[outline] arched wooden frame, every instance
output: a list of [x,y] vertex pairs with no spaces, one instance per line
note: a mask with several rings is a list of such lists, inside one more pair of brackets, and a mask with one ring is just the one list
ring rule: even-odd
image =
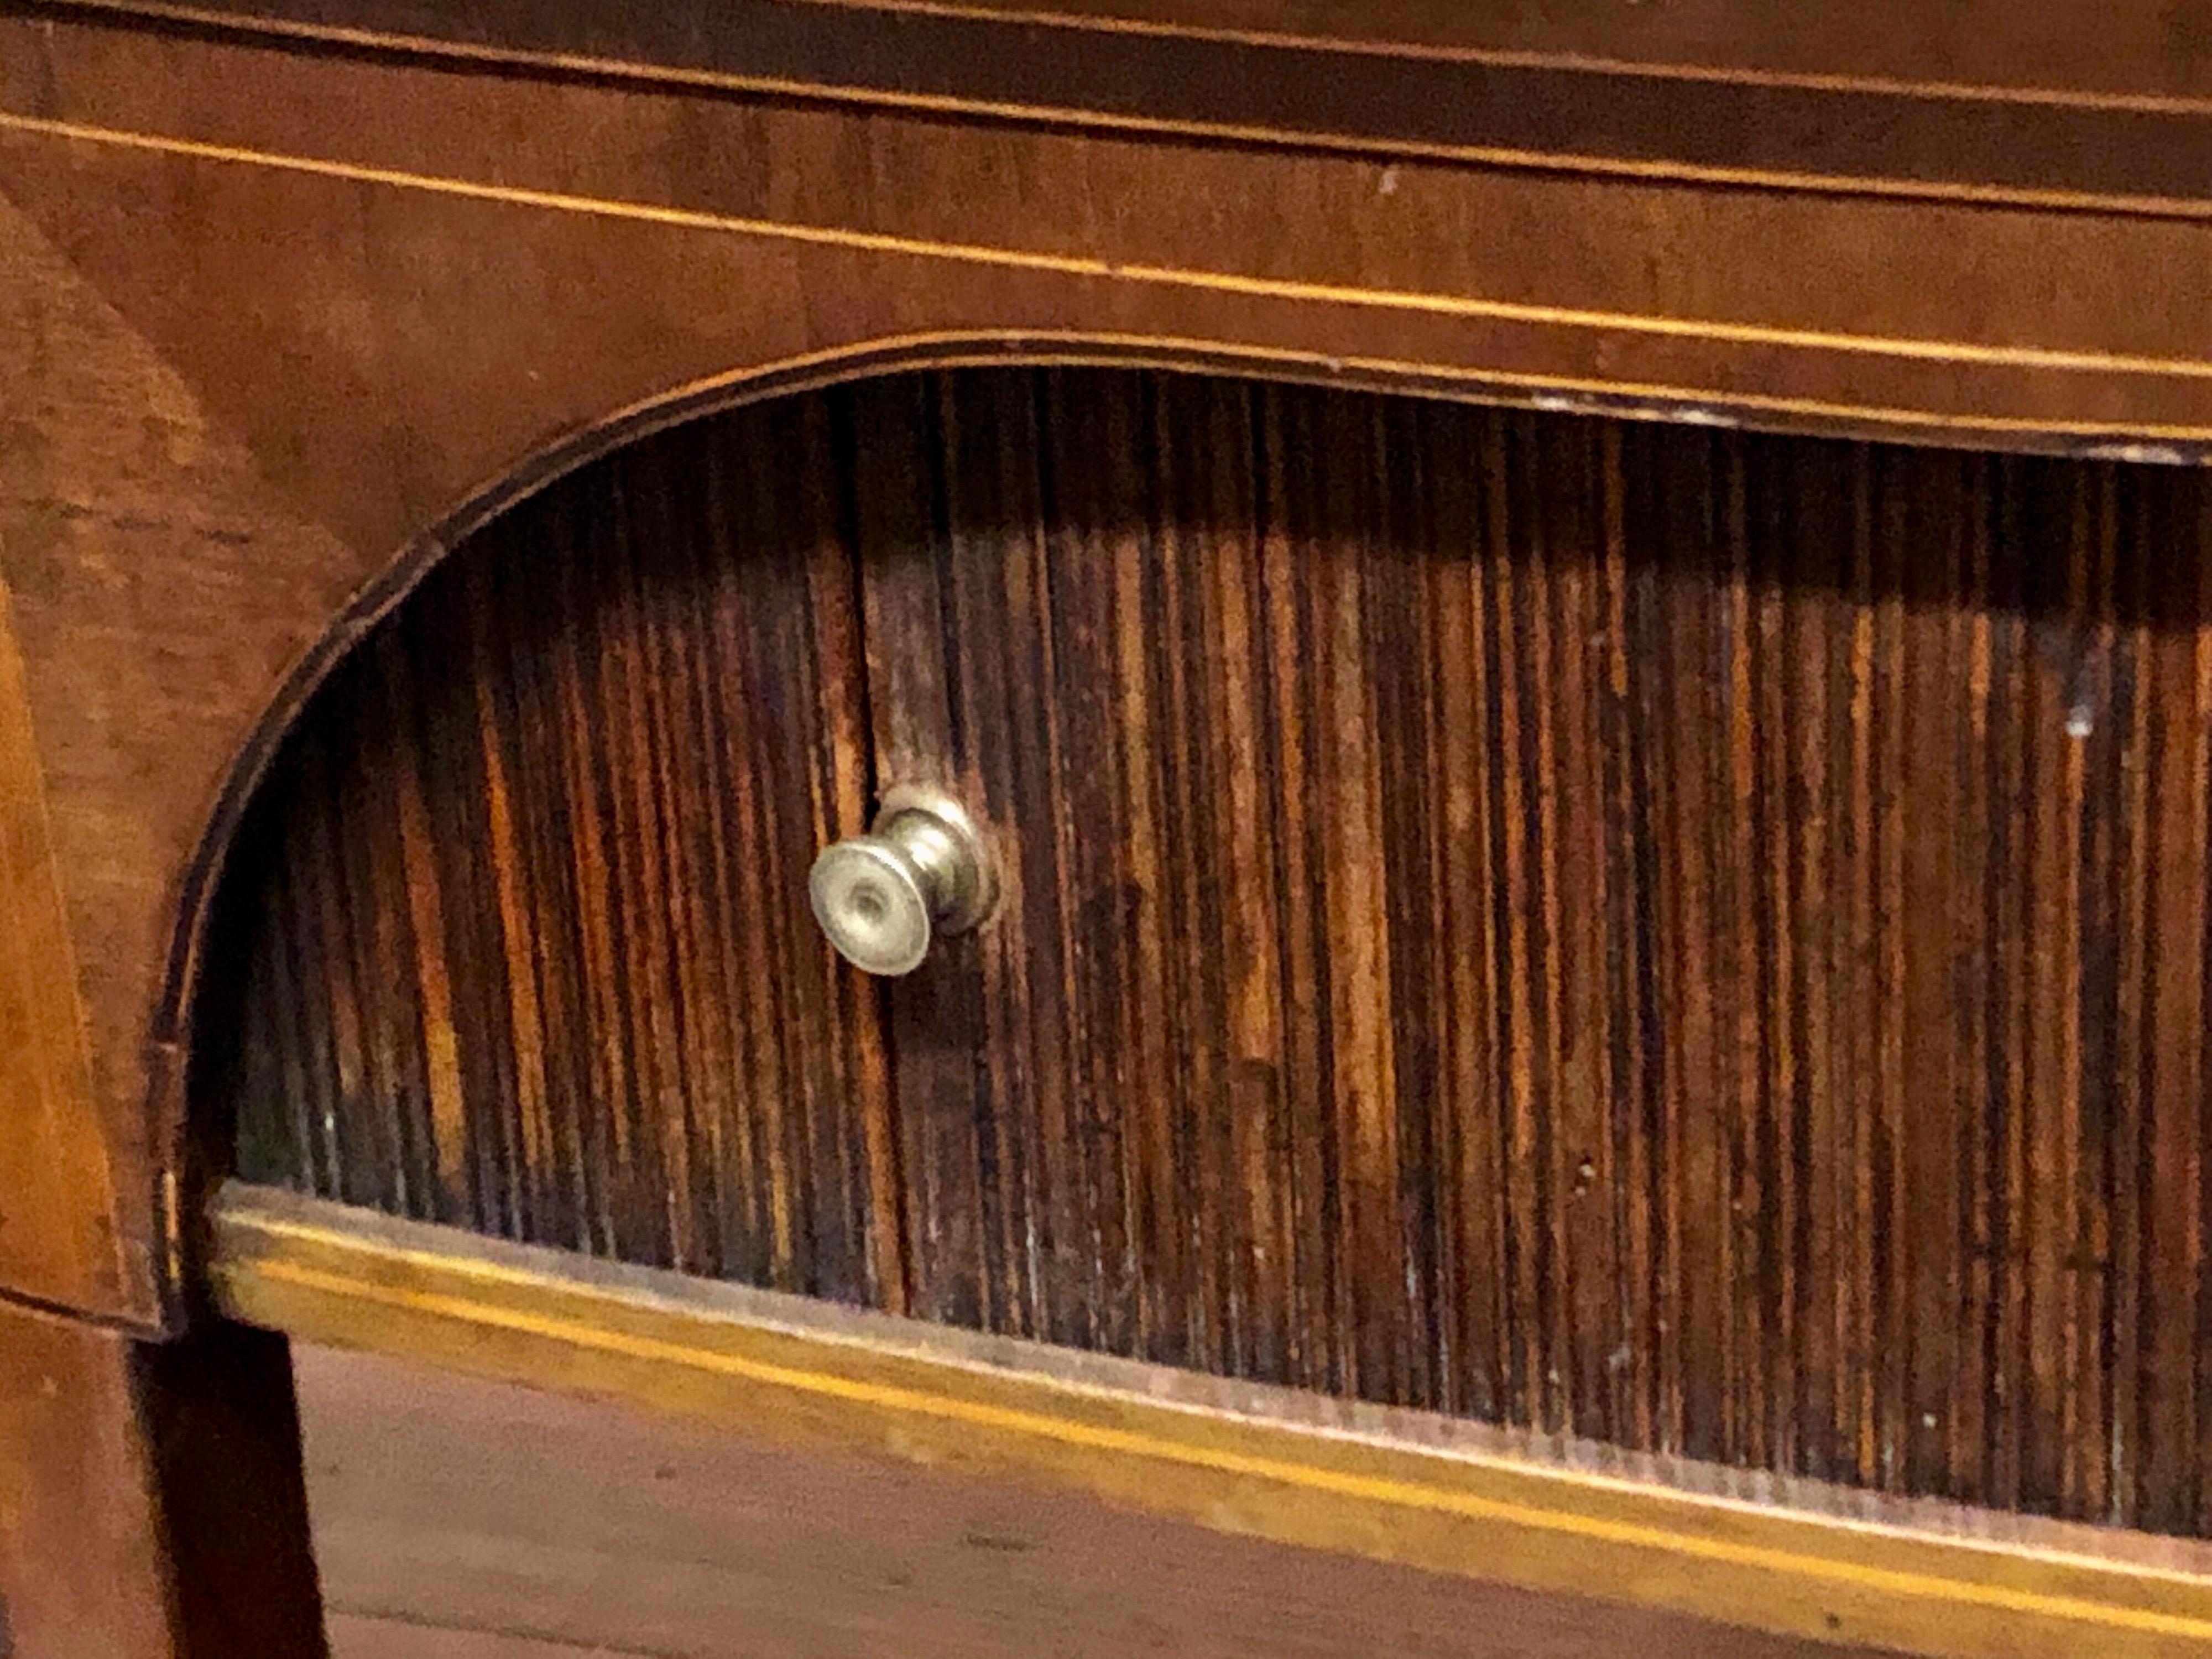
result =
[[[74,15],[0,22],[0,47],[38,71],[0,103],[0,189],[140,354],[203,400],[207,427],[239,439],[307,540],[282,554],[173,549],[155,580],[252,578],[258,561],[321,613],[477,479],[530,445],[721,363],[803,364],[903,343],[999,356],[1072,340],[1079,353],[1204,362],[1555,406],[1634,409],[1667,401],[1747,424],[2187,462],[2212,438],[2212,367],[2187,343],[2212,256],[2197,224],[2119,202],[2056,213],[1949,187],[1926,200],[1768,184],[1631,179],[1417,156],[1397,163],[1315,141],[1237,144],[921,106],[884,112],[552,64],[496,70],[414,46],[267,40],[195,21],[165,35]],[[172,727],[151,664],[192,632],[188,610],[155,626],[70,586],[16,600],[25,637],[100,636],[115,701],[155,703],[152,723],[91,708],[98,661],[60,649],[28,653],[30,714],[69,769],[52,775],[60,878],[86,937],[144,937],[201,902],[183,806],[210,799],[264,697],[261,662],[309,648],[319,625],[295,599],[209,635],[208,648],[254,656],[249,715],[240,675],[190,688],[190,740]],[[190,928],[167,974],[106,951],[88,967],[89,1081],[71,1081],[79,1157],[105,1176],[115,1261],[60,1272],[0,1261],[0,1277],[46,1300],[151,1326],[174,1267],[176,1207],[163,1197],[179,1107],[175,988],[190,971]],[[161,772],[160,829],[125,869],[67,828],[104,813],[147,821],[139,775]],[[512,409],[459,408],[579,338],[592,348]],[[781,195],[726,159],[767,155],[804,190]],[[608,130],[664,135],[659,147],[593,143]]]
[[[1362,364],[1256,350],[1226,341],[1148,341],[1080,332],[968,331],[870,342],[708,376],[611,412],[524,453],[411,538],[338,611],[298,661],[240,745],[181,876],[152,1030],[163,1061],[149,1079],[148,1120],[167,1191],[194,1191],[191,1105],[182,1083],[192,1051],[192,1018],[210,915],[233,840],[270,763],[327,678],[375,625],[406,601],[430,571],[477,531],[553,483],[653,434],[697,418],[858,380],[918,369],[1066,366],[1155,368],[1407,396],[1443,398],[1697,426],[1754,426],[1762,429],[1960,444],[1960,434],[1869,416],[1846,419],[1808,410],[1715,409],[1707,400],[1658,398],[1621,391],[1535,395],[1509,380],[1404,365]],[[194,1220],[186,1213],[173,1219],[188,1232]],[[189,1287],[173,1282],[167,1294],[182,1297]],[[199,1170],[200,1185],[223,1172]]]

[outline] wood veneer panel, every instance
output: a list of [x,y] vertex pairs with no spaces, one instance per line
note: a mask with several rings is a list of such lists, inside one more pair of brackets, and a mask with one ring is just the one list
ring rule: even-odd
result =
[[403,0],[76,0],[46,9],[387,50],[468,64],[590,71],[638,79],[1264,143],[1297,143],[1581,170],[1931,195],[2100,204],[2201,216],[2207,204],[2205,69],[2183,25],[2143,0],[2091,17],[2063,11],[2039,31],[1986,4],[1934,20],[1903,5],[1747,9],[1634,30],[1587,3],[1509,19],[1402,5],[1260,6],[850,3],[852,0],[731,0],[708,21],[684,9],[503,0],[459,14]]
[[96,1110],[65,913],[53,858],[44,779],[29,720],[21,654],[11,627],[7,584],[0,580],[0,1287],[52,1300],[98,1305],[128,1295],[117,1169]]
[[[295,1334],[500,1382],[528,1383],[686,1418],[735,1436],[738,1447],[823,1462],[860,1452],[931,1476],[981,1480],[1003,1497],[1027,1487],[1048,1506],[1097,1498],[1172,1527],[1183,1523],[1496,1584],[1602,1598],[1644,1613],[1661,1608],[1827,1641],[1877,1644],[1949,1659],[2062,1659],[2082,1650],[2161,1659],[2201,1651],[2209,1627],[2203,1543],[1838,1488],[1540,1437],[1520,1431],[921,1322],[634,1266],[595,1261],[231,1182],[215,1200],[213,1291],[226,1309]],[[880,1543],[893,1513],[862,1506]],[[603,1512],[595,1523],[629,1533],[632,1522]],[[1098,1632],[1097,1618],[1074,1617],[1069,1631]]]
[[[1509,398],[1687,404],[1776,422],[2057,449],[2193,455],[2207,432],[2211,385],[2192,351],[2209,243],[2203,225],[2124,212],[2053,213],[1821,192],[1650,182],[889,112],[550,73],[482,74],[405,54],[242,43],[219,32],[0,19],[0,366],[13,408],[71,411],[0,453],[2,547],[80,986],[102,1158],[112,1164],[118,1281],[17,1287],[146,1327],[173,1316],[170,1217],[156,1198],[178,1171],[181,1012],[197,981],[206,879],[231,833],[233,807],[324,656],[490,482],[677,389],[753,373],[799,376],[842,363],[1041,354],[1252,367]],[[2189,58],[2158,56],[2138,12],[2039,30],[1978,33],[1956,19],[1895,37],[1909,58],[1958,26],[1951,61],[1967,79],[2050,85],[2053,64],[2076,64],[2080,89],[2189,94]],[[1771,66],[1849,64],[1803,32]],[[1756,61],[1782,38],[1769,21],[1731,21]],[[1644,21],[1693,46],[1702,30],[1690,13]],[[2131,144],[2075,149],[2129,165],[2154,153]],[[1822,26],[1870,41],[1856,11]]]

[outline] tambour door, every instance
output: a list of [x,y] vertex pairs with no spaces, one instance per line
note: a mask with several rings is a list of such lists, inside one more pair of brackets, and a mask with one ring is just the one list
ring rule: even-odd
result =
[[[2212,499],[2194,471],[1787,439],[1164,374],[1069,368],[896,375],[708,420],[574,474],[452,556],[312,707],[263,800],[226,904],[243,971],[241,1067],[203,1066],[203,1092],[236,1097],[246,1174],[491,1231],[1085,1346],[1741,1466],[2185,1532],[2206,1526],[2204,848],[2212,659],[2203,599]],[[980,927],[934,929],[911,972],[871,977],[838,962],[808,909],[809,869],[918,789],[973,819],[996,890]]]
[[946,785],[983,821],[1004,864],[997,916],[888,987],[914,1310],[928,1316],[1756,1469],[2173,1529],[2204,1523],[2205,878],[2208,493],[2198,473],[1753,436],[1704,427],[1550,417],[1224,380],[1066,372],[938,378],[856,389],[854,486],[878,776]]
[[737,413],[675,430],[579,472],[495,520],[435,569],[318,693],[264,784],[230,866],[196,1081],[216,1121],[235,1111],[239,1170],[366,1206],[589,1253],[896,1309],[902,1294],[894,1139],[877,995],[823,947],[806,905],[805,872],[818,848],[863,811],[869,783],[858,598],[836,488],[822,461],[829,412],[819,402]]

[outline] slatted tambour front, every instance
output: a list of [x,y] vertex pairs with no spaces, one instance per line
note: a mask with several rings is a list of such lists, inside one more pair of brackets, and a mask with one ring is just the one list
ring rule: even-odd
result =
[[856,597],[838,531],[822,404],[769,410],[668,434],[526,503],[442,565],[318,696],[234,854],[222,927],[244,929],[210,998],[239,986],[238,1007],[202,1015],[203,1043],[237,1032],[235,1070],[203,1085],[238,1091],[239,1167],[353,1202],[601,1254],[896,1307],[901,1289],[885,1082],[874,994],[822,951],[804,899],[805,872],[822,839],[860,813],[867,789]]
[[[2212,1304],[2204,1297],[2208,736],[2212,711],[2212,492],[2197,472],[1848,445],[1104,370],[998,371],[886,379],[692,423],[568,477],[455,552],[317,696],[259,798],[233,866],[195,1088],[203,1110],[237,1114],[240,1171],[397,1212],[1176,1363],[1848,1482],[2185,1531],[2212,1531]],[[839,967],[805,914],[805,869],[821,843],[862,827],[872,790],[910,780],[947,784],[993,826],[1008,878],[1000,916],[889,985]]]

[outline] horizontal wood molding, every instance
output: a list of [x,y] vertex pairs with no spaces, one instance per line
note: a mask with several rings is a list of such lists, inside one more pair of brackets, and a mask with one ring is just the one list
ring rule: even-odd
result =
[[[441,1371],[408,1359],[301,1344],[291,1346],[319,1532],[317,1559],[339,1653],[422,1659],[424,1640],[459,1643],[467,1659],[642,1659],[637,1649],[690,1659],[855,1659],[895,1648],[902,1659],[1893,1659],[1872,1648],[1841,1648],[1577,1597],[1550,1595],[1231,1534],[1117,1505],[1076,1490],[1041,1490],[818,1446],[793,1447],[609,1401]],[[516,1644],[477,1645],[493,1630]]]
[[1480,1446],[1482,1437],[1430,1419],[1321,1406],[1299,1396],[940,1330],[805,1301],[514,1246],[260,1188],[226,1187],[212,1212],[212,1285],[228,1313],[305,1340],[412,1356],[468,1373],[635,1402],[779,1440],[853,1446],[1099,1494],[1148,1510],[1304,1546],[1358,1553],[1453,1574],[1681,1611],[1790,1633],[1947,1656],[2185,1655],[2212,1639],[2212,1554],[2198,1547],[2026,1522],[2033,1541],[1992,1541],[2023,1522],[1971,1516],[1952,1526],[1881,1524],[1708,1496]]
[[[203,312],[259,279],[192,229],[212,210],[229,223],[356,226],[379,246],[445,224],[438,285],[362,298],[381,354],[356,368],[385,380],[378,413],[411,430],[400,451],[419,469],[495,422],[531,438],[605,417],[610,408],[562,406],[568,382],[615,366],[579,340],[641,333],[623,362],[646,370],[673,332],[724,335],[720,369],[922,336],[997,333],[1009,356],[1049,355],[1055,337],[1300,357],[1321,372],[1462,381],[1474,395],[1682,403],[1752,423],[1878,429],[2008,448],[2149,444],[2186,459],[2212,432],[2212,366],[2194,308],[2212,253],[2198,225],[2112,214],[1859,198],[1149,140],[1133,135],[823,108],[689,88],[456,72],[453,66],[68,24],[0,23],[0,57],[21,60],[0,88],[0,179],[197,378],[242,378],[238,422],[290,471],[317,453],[316,409],[231,349]],[[496,294],[544,290],[551,311],[591,307],[563,332],[569,368],[514,356],[531,325],[489,299],[468,313],[471,384],[503,371],[505,396],[489,402],[441,395],[456,356],[433,308],[447,287],[500,268]],[[205,207],[162,234],[197,244],[154,260],[102,246],[100,198],[124,178],[185,179]],[[416,267],[422,252],[394,245],[352,272],[353,231],[313,256],[337,284]],[[577,282],[591,245],[619,250],[624,304]],[[318,481],[335,513],[371,479],[361,434],[347,434],[348,480]],[[376,490],[386,512],[413,499],[415,528],[455,497]],[[660,245],[683,248],[680,290],[646,276]],[[173,279],[142,295],[150,269],[226,278],[204,295]],[[350,334],[295,345],[310,368],[355,347]],[[479,486],[511,446],[443,487]]]
[[[2212,211],[2212,100],[2154,90],[2090,93],[1959,83],[1937,63],[1922,75],[1765,73],[1747,67],[1656,64],[1395,39],[1382,9],[1339,33],[1223,27],[1189,15],[1179,21],[1006,8],[744,0],[716,8],[709,26],[685,8],[514,0],[428,14],[415,0],[69,0],[52,10],[226,27],[261,35],[549,69],[579,70],[937,112],[1628,174],[2203,216]],[[2161,57],[2145,52],[2135,78],[2148,89],[2172,84]]]

